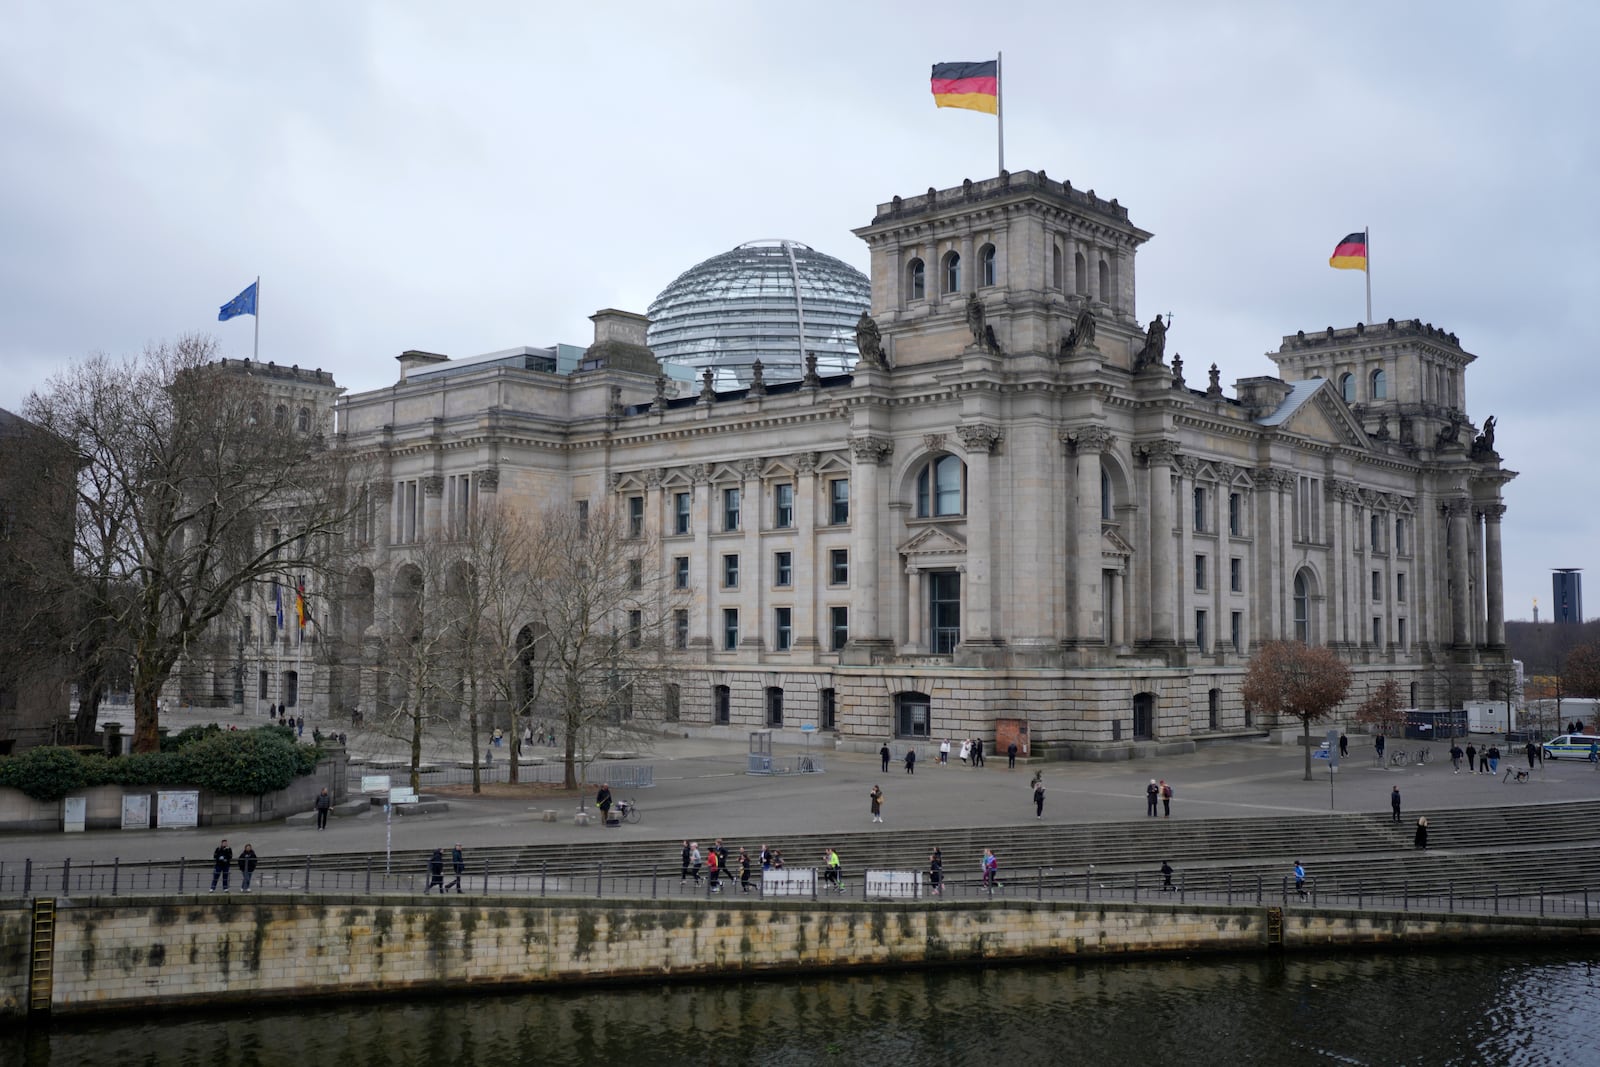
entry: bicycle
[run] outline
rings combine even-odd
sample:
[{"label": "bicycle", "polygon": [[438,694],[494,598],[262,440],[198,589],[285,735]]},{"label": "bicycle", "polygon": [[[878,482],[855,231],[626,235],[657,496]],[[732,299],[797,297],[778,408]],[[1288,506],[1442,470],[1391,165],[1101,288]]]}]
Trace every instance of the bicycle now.
[{"label": "bicycle", "polygon": [[619,800],[617,804],[617,815],[619,820],[624,822],[639,823],[641,816],[636,800]]},{"label": "bicycle", "polygon": [[1394,751],[1390,757],[1389,762],[1390,766],[1406,766],[1411,759],[1405,749],[1399,749]]},{"label": "bicycle", "polygon": [[1415,762],[1421,765],[1427,764],[1431,758],[1431,751],[1425,747],[1417,750]]}]

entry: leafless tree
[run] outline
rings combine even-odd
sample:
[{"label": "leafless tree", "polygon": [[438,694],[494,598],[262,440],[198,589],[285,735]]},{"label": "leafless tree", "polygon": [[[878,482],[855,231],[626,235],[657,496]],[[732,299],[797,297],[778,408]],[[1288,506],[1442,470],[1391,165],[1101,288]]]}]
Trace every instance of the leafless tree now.
[{"label": "leafless tree", "polygon": [[1400,685],[1391,677],[1380,682],[1357,709],[1355,718],[1358,723],[1377,725],[1386,736],[1393,736],[1403,730],[1405,723],[1405,704]]},{"label": "leafless tree", "polygon": [[1297,641],[1277,641],[1264,643],[1253,656],[1242,686],[1244,705],[1254,713],[1274,713],[1299,719],[1303,727],[1305,780],[1312,781],[1310,734],[1310,725],[1327,717],[1345,697],[1350,687],[1351,673],[1347,665],[1327,647],[1307,646]]},{"label": "leafless tree", "polygon": [[662,654],[666,623],[676,598],[667,592],[657,543],[614,510],[603,506],[587,514],[574,507],[554,507],[543,512],[534,524],[532,538],[532,613],[525,631],[524,683],[529,702],[552,715],[562,728],[565,788],[576,789],[590,764],[612,746],[646,747],[663,714],[665,685]]},{"label": "leafless tree", "polygon": [[319,571],[318,548],[346,520],[345,477],[317,432],[265,416],[265,395],[254,379],[213,363],[215,341],[191,335],[122,360],[96,354],[62,372],[28,398],[25,411],[38,426],[70,443],[78,464],[57,474],[76,503],[72,534],[71,581],[60,594],[82,597],[84,631],[125,646],[131,663],[136,752],[158,748],[158,700],[187,649],[203,646],[208,628],[256,584],[276,580],[291,586],[297,576]]}]

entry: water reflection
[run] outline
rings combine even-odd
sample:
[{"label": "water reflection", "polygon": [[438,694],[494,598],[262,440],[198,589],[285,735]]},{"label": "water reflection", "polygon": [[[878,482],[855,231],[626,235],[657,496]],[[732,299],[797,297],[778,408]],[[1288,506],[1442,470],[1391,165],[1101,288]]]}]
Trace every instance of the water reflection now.
[{"label": "water reflection", "polygon": [[159,1017],[30,1028],[21,1040],[0,1041],[0,1063],[48,1067],[113,1064],[119,1067],[393,1067],[397,1064],[498,1067],[515,1064],[819,1064],[1129,1064],[1239,1063],[1350,1064],[1579,1064],[1600,1062],[1592,1017],[1599,1002],[1593,954],[1410,954],[1231,959],[994,968],[769,980],[351,1003],[333,998],[242,1013]]}]

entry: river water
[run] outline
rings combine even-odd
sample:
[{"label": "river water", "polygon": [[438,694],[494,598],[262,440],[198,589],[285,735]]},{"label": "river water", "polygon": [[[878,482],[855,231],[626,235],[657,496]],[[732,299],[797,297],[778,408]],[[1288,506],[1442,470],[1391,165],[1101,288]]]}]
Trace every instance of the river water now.
[{"label": "river water", "polygon": [[1097,1067],[1251,1064],[1434,1065],[1600,1065],[1600,953],[1416,953],[1398,949],[1386,954],[1195,959],[1128,963],[1053,964],[523,993],[354,1002],[334,998],[258,1010],[63,1022],[0,1035],[0,1063],[47,1067],[341,1067],[556,1065],[875,1065],[965,1064],[1022,1067],[1080,1063]]}]

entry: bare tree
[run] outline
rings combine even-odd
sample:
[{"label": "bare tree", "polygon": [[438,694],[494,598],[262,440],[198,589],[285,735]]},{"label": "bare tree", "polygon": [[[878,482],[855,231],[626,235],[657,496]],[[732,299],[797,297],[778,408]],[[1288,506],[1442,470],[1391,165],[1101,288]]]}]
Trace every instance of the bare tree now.
[{"label": "bare tree", "polygon": [[1399,685],[1393,678],[1383,680],[1357,709],[1354,719],[1359,723],[1377,725],[1384,734],[1390,736],[1404,729],[1405,719],[1404,699]]},{"label": "bare tree", "polygon": [[605,506],[587,514],[574,507],[557,507],[542,512],[533,530],[531,574],[534,582],[530,625],[526,630],[524,682],[530,703],[549,711],[562,726],[565,788],[577,788],[588,766],[605,750],[615,745],[648,746],[652,729],[662,718],[665,681],[662,663],[664,624],[671,605],[656,543],[617,512]]},{"label": "bare tree", "polygon": [[1276,641],[1263,644],[1252,657],[1242,688],[1243,704],[1254,713],[1274,713],[1299,719],[1303,727],[1305,780],[1312,781],[1310,734],[1311,724],[1327,717],[1345,697],[1350,687],[1351,674],[1347,665],[1325,646],[1307,646],[1297,641]]},{"label": "bare tree", "polygon": [[1600,643],[1585,643],[1575,646],[1565,657],[1561,672],[1567,695],[1581,697],[1600,697]]},{"label": "bare tree", "polygon": [[292,585],[294,577],[319,570],[317,548],[346,518],[344,478],[317,433],[265,416],[264,395],[253,379],[211,364],[216,344],[208,338],[185,337],[121,360],[97,354],[66,370],[30,396],[25,407],[30,420],[69,443],[79,460],[62,487],[75,498],[70,581],[59,592],[82,597],[84,630],[126,647],[132,672],[135,752],[158,748],[158,698],[187,649],[201,645],[212,622],[225,614],[253,584],[276,579]]}]

